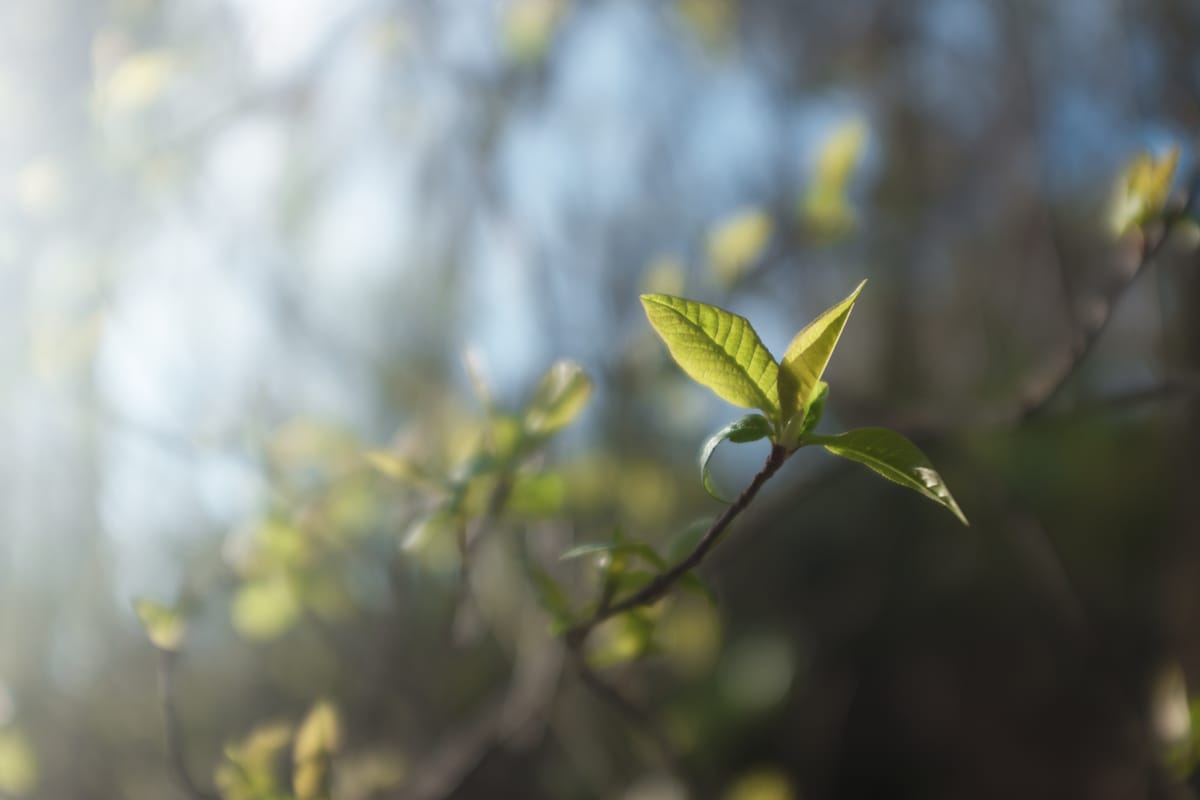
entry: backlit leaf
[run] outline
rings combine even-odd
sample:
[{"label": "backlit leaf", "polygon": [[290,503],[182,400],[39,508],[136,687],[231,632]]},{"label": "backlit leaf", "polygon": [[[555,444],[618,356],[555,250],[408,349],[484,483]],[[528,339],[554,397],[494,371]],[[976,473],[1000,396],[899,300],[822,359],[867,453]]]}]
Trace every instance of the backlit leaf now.
[{"label": "backlit leaf", "polygon": [[177,651],[182,644],[186,631],[186,624],[180,612],[151,600],[138,598],[134,602],[134,609],[147,636],[155,647],[167,651]]},{"label": "backlit leaf", "polygon": [[759,414],[749,414],[727,425],[708,439],[702,449],[700,457],[701,476],[704,487],[712,497],[726,503],[731,502],[719,496],[710,482],[709,462],[718,445],[727,440],[736,443],[747,443],[770,437],[773,431],[770,421]]},{"label": "backlit leaf", "polygon": [[278,574],[267,578],[244,583],[233,597],[231,613],[234,628],[247,639],[262,641],[274,639],[286,632],[298,619],[301,611],[300,602],[286,575]]},{"label": "backlit leaf", "polygon": [[817,153],[813,177],[802,198],[800,209],[802,219],[810,235],[828,239],[836,237],[850,229],[855,221],[855,213],[849,199],[849,185],[855,169],[861,161],[867,140],[867,125],[860,119],[853,119],[838,126],[822,143]]},{"label": "backlit leaf", "polygon": [[320,701],[312,708],[297,731],[293,747],[293,783],[296,800],[320,800],[329,796],[331,758],[340,747],[341,729],[338,713],[328,701]]},{"label": "backlit leaf", "polygon": [[572,422],[585,407],[592,392],[592,383],[582,368],[574,362],[563,360],[554,364],[541,380],[526,410],[524,424],[526,431],[535,436],[546,436],[559,430]]},{"label": "backlit leaf", "polygon": [[813,431],[823,415],[829,391],[829,385],[823,381],[818,381],[812,392],[803,415],[799,433],[800,437],[806,436]]},{"label": "backlit leaf", "polygon": [[787,421],[805,408],[825,370],[855,303],[866,282],[862,280],[849,296],[824,311],[795,336],[781,361],[778,374],[778,391],[783,421]]},{"label": "backlit leaf", "polygon": [[32,747],[26,737],[14,727],[0,728],[0,797],[20,797],[32,791],[36,784],[38,775],[37,760]]},{"label": "backlit leaf", "polygon": [[100,85],[97,94],[98,107],[107,112],[117,111],[124,112],[137,111],[149,105],[164,95],[171,81],[178,70],[178,58],[167,50],[149,50],[132,54],[120,62]]},{"label": "backlit leaf", "polygon": [[1178,162],[1180,151],[1179,146],[1174,146],[1159,159],[1148,153],[1140,153],[1130,161],[1118,180],[1110,211],[1110,222],[1116,234],[1122,234],[1153,219],[1164,207]]},{"label": "backlit leaf", "polygon": [[642,295],[641,299],[651,324],[667,346],[673,358],[691,378],[713,390],[719,397],[737,406],[761,409],[773,422],[780,416],[777,384],[778,366],[747,319],[718,307],[668,295]]},{"label": "backlit leaf", "polygon": [[523,63],[535,62],[542,58],[552,43],[554,35],[567,9],[567,0],[512,0],[507,6],[503,21],[503,41],[505,48],[514,60]]},{"label": "backlit leaf", "polygon": [[269,722],[257,726],[241,741],[229,743],[225,746],[225,759],[215,770],[214,780],[224,800],[283,800],[285,796],[279,776],[285,749],[292,737],[292,726],[285,722]]},{"label": "backlit leaf", "polygon": [[881,428],[864,428],[850,431],[833,436],[810,436],[809,441],[823,446],[833,454],[861,463],[893,482],[914,490],[950,510],[966,526],[968,522],[940,476],[922,452],[911,442],[896,432]]},{"label": "backlit leaf", "polygon": [[721,285],[729,286],[735,283],[761,256],[771,238],[774,227],[771,217],[759,208],[750,208],[738,212],[720,223],[709,233],[707,244],[708,260],[714,276]]},{"label": "backlit leaf", "polygon": [[544,517],[553,515],[561,512],[567,500],[566,483],[562,476],[556,473],[523,473],[514,477],[506,508],[513,513],[529,517]]}]

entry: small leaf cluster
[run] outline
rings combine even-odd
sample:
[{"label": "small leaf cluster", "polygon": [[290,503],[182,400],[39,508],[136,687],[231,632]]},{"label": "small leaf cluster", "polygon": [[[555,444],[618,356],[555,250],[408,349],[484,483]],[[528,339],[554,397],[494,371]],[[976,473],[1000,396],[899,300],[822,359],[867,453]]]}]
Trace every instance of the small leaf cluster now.
[{"label": "small leaf cluster", "polygon": [[804,446],[820,445],[833,454],[862,464],[888,479],[917,492],[948,509],[966,525],[966,519],[941,477],[921,451],[902,435],[884,428],[862,428],[831,436],[814,433],[826,405],[829,388],[822,378],[851,312],[865,284],[865,279],[846,298],[825,310],[795,336],[780,361],[776,361],[747,319],[721,308],[696,301],[663,294],[644,294],[641,299],[650,323],[685,374],[734,405],[759,410],[722,428],[705,443],[701,455],[702,480],[712,494],[708,463],[720,442],[744,443],[766,439],[789,455]]},{"label": "small leaf cluster", "polygon": [[[328,800],[332,795],[334,759],[341,747],[341,721],[337,710],[327,701],[319,701],[310,710],[297,728],[286,722],[272,722],[259,725],[240,741],[225,746],[223,762],[215,769],[215,782],[223,797],[229,800]],[[290,745],[291,754],[290,763],[286,756]]]},{"label": "small leaf cluster", "polygon": [[1176,144],[1159,158],[1145,152],[1140,153],[1130,160],[1117,180],[1110,206],[1110,223],[1114,232],[1121,235],[1151,223],[1160,216],[1165,208],[1180,156],[1180,149]]}]

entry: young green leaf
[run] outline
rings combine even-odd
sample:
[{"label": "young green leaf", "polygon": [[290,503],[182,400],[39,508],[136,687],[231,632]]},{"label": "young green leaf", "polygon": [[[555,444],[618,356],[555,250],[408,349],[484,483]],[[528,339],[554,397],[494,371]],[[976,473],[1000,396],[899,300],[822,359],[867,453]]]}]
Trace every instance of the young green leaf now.
[{"label": "young green leaf", "polygon": [[823,374],[856,300],[867,280],[863,280],[848,297],[823,312],[795,336],[788,348],[780,364],[778,374],[778,392],[783,422],[787,422],[799,412],[803,411],[813,391]]},{"label": "young green leaf", "polygon": [[173,652],[178,651],[183,643],[186,631],[186,624],[182,614],[177,610],[148,599],[140,598],[133,601],[134,609],[147,636],[153,645],[161,650]]},{"label": "young green leaf", "polygon": [[779,419],[779,398],[777,386],[778,366],[747,319],[717,307],[668,295],[654,294],[641,297],[649,321],[668,348],[675,361],[690,377],[714,391],[719,397],[737,406],[761,409],[773,423]]},{"label": "young green leaf", "polygon": [[741,210],[714,227],[709,234],[707,244],[708,259],[714,276],[722,286],[729,287],[736,283],[759,259],[772,237],[774,225],[768,213],[761,209],[752,207]]},{"label": "young green leaf", "polygon": [[806,436],[813,431],[823,415],[829,391],[829,385],[823,381],[818,381],[806,406],[799,432],[800,437]]},{"label": "young green leaf", "polygon": [[725,503],[732,502],[719,496],[711,484],[708,465],[713,454],[720,443],[727,440],[736,443],[747,443],[770,437],[773,432],[770,421],[759,414],[749,414],[731,423],[720,430],[707,440],[700,455],[701,476],[704,487],[713,498]]},{"label": "young green leaf", "polygon": [[293,748],[293,784],[296,800],[322,800],[329,797],[331,759],[340,747],[341,727],[339,716],[335,708],[327,701],[319,701],[310,711],[296,732]]},{"label": "young green leaf", "polygon": [[821,445],[834,454],[865,465],[891,481],[914,490],[948,509],[965,525],[969,524],[941,477],[920,450],[911,442],[896,432],[882,428],[864,428],[832,436],[809,435],[808,441]]},{"label": "young green leaf", "polygon": [[1148,153],[1140,153],[1129,162],[1119,178],[1110,206],[1110,222],[1115,233],[1120,235],[1148,222],[1161,212],[1166,202],[1180,155],[1180,147],[1174,146],[1162,156],[1157,158]]},{"label": "young green leaf", "polygon": [[558,431],[574,420],[583,409],[591,395],[592,383],[581,367],[576,363],[569,361],[559,361],[543,376],[527,408],[524,420],[525,431],[534,436],[547,436]]}]

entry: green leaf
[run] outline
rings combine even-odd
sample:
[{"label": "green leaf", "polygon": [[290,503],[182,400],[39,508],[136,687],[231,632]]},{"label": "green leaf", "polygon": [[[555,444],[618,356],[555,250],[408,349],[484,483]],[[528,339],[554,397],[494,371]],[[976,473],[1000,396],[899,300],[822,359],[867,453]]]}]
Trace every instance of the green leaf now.
[{"label": "green leaf", "polygon": [[652,649],[655,624],[655,619],[641,609],[636,609],[617,615],[598,626],[589,641],[586,656],[588,663],[595,668],[606,668],[629,662],[645,655]]},{"label": "green leaf", "polygon": [[526,431],[533,436],[547,436],[556,432],[572,422],[585,407],[592,391],[592,383],[582,368],[574,361],[557,361],[543,377],[526,409],[524,424]]},{"label": "green leaf", "polygon": [[298,621],[302,610],[300,600],[287,577],[281,573],[266,578],[244,583],[234,595],[231,608],[232,622],[238,633],[248,640],[267,641],[280,637]]},{"label": "green leaf", "polygon": [[1118,180],[1110,206],[1110,223],[1115,233],[1119,235],[1150,221],[1161,212],[1166,203],[1178,162],[1180,151],[1179,145],[1174,145],[1159,159],[1146,152],[1137,154],[1126,166]]},{"label": "green leaf", "polygon": [[805,408],[824,372],[856,300],[865,285],[864,279],[848,297],[823,312],[795,336],[788,348],[780,364],[778,374],[778,394],[782,415],[782,420],[786,423]]},{"label": "green leaf", "polygon": [[561,512],[565,505],[567,497],[566,484],[562,476],[556,473],[523,473],[515,476],[506,508],[513,513],[538,518],[549,517]]},{"label": "green leaf", "polygon": [[714,227],[708,235],[707,246],[708,259],[713,273],[720,285],[728,287],[736,283],[761,256],[772,236],[774,226],[771,217],[763,210],[751,207],[739,211]]},{"label": "green leaf", "polygon": [[891,481],[916,491],[951,511],[965,525],[969,524],[941,477],[921,451],[911,442],[896,432],[882,428],[864,428],[850,431],[833,436],[810,435],[806,441],[821,445],[834,454],[865,465]]},{"label": "green leaf", "polygon": [[310,711],[296,732],[293,748],[293,786],[296,800],[323,800],[329,797],[331,759],[339,749],[341,740],[341,723],[336,709],[327,701],[319,701]]},{"label": "green leaf", "polygon": [[717,607],[717,597],[714,589],[693,571],[686,573],[680,577],[678,584],[681,589],[692,593],[698,595],[706,600],[713,607]]},{"label": "green leaf", "polygon": [[718,445],[726,440],[736,443],[747,443],[770,437],[773,432],[770,421],[759,414],[749,414],[724,427],[708,439],[702,449],[700,462],[702,481],[705,489],[715,499],[727,503],[732,502],[719,496],[711,483],[709,471],[709,462]]},{"label": "green leaf", "polygon": [[714,522],[714,518],[705,517],[694,520],[675,534],[666,547],[668,560],[672,562],[680,561],[696,548]]},{"label": "green leaf", "polygon": [[133,606],[147,636],[153,645],[161,650],[173,652],[178,651],[183,642],[186,631],[186,624],[182,614],[178,611],[151,600],[138,598],[134,600]]},{"label": "green leaf", "polygon": [[869,133],[864,120],[851,118],[834,129],[821,145],[818,151],[812,180],[801,199],[799,212],[808,237],[817,241],[832,241],[846,233],[854,226],[856,215],[848,193],[851,179],[861,163]]},{"label": "green leaf", "polygon": [[0,797],[18,797],[30,793],[38,783],[38,767],[36,755],[28,739],[16,727],[8,726],[0,730]]},{"label": "green leaf", "polygon": [[800,428],[799,434],[802,439],[813,431],[823,415],[829,391],[829,385],[823,381],[818,381],[808,402],[806,408]]},{"label": "green leaf", "polygon": [[668,295],[650,294],[641,297],[648,319],[680,367],[693,379],[714,391],[719,397],[737,406],[761,409],[772,422],[779,420],[779,398],[777,386],[778,366],[747,319],[717,307]]}]

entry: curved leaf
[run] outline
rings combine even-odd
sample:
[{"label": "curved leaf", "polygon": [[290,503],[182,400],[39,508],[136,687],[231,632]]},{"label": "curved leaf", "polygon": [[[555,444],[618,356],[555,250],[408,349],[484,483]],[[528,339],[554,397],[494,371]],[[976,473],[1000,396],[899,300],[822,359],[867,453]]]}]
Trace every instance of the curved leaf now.
[{"label": "curved leaf", "polygon": [[652,294],[641,297],[649,321],[668,348],[675,361],[690,377],[714,391],[719,397],[737,406],[761,409],[771,421],[779,420],[779,398],[777,386],[778,366],[747,319],[717,307],[668,295]]},{"label": "curved leaf", "polygon": [[864,428],[850,431],[833,436],[810,436],[809,441],[823,446],[833,454],[861,463],[893,482],[914,490],[948,509],[965,525],[969,524],[941,477],[921,451],[910,441],[896,432],[882,428]]},{"label": "curved leaf", "polygon": [[824,372],[856,300],[866,283],[864,279],[849,296],[823,312],[796,335],[790,344],[780,364],[778,374],[778,395],[783,419],[785,423],[805,407]]},{"label": "curved leaf", "polygon": [[773,432],[770,420],[759,414],[749,414],[724,427],[707,440],[700,455],[700,462],[702,481],[707,492],[715,499],[725,503],[732,502],[721,497],[711,484],[708,466],[713,454],[720,443],[727,440],[736,443],[747,443],[770,437]]}]

